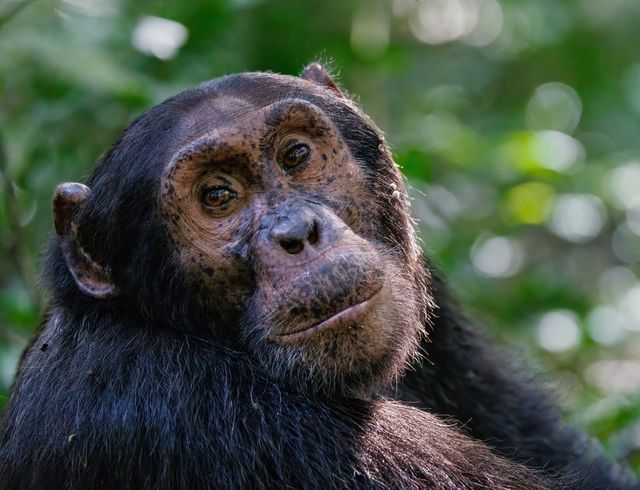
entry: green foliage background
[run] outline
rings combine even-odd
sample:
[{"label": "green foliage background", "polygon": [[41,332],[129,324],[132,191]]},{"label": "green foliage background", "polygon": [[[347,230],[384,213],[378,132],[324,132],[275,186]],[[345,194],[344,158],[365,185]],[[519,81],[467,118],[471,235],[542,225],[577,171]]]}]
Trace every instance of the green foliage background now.
[{"label": "green foliage background", "polygon": [[[640,468],[640,297],[637,278],[640,255],[640,212],[633,198],[640,158],[640,3],[635,0],[476,0],[266,1],[254,0],[194,1],[40,0],[24,3],[0,0],[0,160],[0,406],[5,401],[20,354],[38,324],[45,299],[37,286],[39,253],[52,228],[50,200],[57,182],[83,180],[98,157],[130,121],[148,107],[200,81],[233,72],[261,69],[295,75],[312,59],[330,61],[341,82],[384,131],[413,188],[414,206],[425,248],[449,278],[463,305],[502,343],[550,382],[571,418],[601,440],[608,451]],[[189,36],[173,57],[163,60],[135,49],[131,37],[145,15],[179,21]],[[578,205],[561,208],[567,197],[578,196]],[[460,19],[478,24],[473,32]]]}]

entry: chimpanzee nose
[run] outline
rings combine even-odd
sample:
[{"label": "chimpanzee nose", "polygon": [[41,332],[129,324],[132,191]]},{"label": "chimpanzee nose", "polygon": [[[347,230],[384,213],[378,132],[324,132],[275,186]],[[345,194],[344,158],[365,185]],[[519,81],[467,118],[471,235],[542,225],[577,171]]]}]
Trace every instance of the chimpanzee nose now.
[{"label": "chimpanzee nose", "polygon": [[272,238],[289,254],[295,255],[300,253],[307,247],[316,245],[319,241],[319,226],[314,214],[306,210],[298,212],[291,212],[284,216],[280,216],[277,220],[271,231]]}]

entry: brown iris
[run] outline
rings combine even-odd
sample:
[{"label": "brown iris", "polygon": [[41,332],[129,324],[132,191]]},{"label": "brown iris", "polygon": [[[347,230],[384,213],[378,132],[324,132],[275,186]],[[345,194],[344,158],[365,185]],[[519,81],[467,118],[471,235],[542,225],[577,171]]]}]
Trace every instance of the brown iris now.
[{"label": "brown iris", "polygon": [[201,199],[204,206],[207,208],[214,210],[224,210],[228,208],[238,196],[238,194],[232,190],[225,187],[205,187],[203,190]]},{"label": "brown iris", "polygon": [[287,147],[283,153],[281,158],[281,162],[283,166],[287,169],[292,169],[301,165],[307,161],[310,154],[310,150],[309,146],[303,143],[298,143]]}]

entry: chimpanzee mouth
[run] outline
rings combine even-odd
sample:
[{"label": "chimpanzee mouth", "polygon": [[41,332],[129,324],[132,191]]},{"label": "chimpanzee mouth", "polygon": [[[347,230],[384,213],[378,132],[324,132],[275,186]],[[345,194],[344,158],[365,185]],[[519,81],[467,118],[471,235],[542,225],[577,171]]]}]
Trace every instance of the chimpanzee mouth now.
[{"label": "chimpanzee mouth", "polygon": [[302,341],[316,334],[324,331],[351,328],[357,325],[363,319],[373,306],[375,297],[381,289],[381,286],[375,290],[364,300],[348,307],[317,323],[310,326],[306,326],[296,331],[280,334],[276,334],[271,338],[280,343],[289,343]]}]

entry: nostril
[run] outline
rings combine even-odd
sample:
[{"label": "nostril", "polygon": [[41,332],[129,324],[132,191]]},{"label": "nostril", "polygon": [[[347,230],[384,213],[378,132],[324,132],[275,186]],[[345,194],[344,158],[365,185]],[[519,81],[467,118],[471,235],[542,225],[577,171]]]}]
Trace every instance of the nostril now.
[{"label": "nostril", "polygon": [[297,254],[303,251],[304,245],[301,240],[293,239],[281,239],[280,244],[285,251],[290,254]]},{"label": "nostril", "polygon": [[319,229],[317,224],[314,220],[313,225],[308,237],[308,241],[310,245],[316,245],[318,242],[320,237],[319,236]]}]

